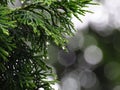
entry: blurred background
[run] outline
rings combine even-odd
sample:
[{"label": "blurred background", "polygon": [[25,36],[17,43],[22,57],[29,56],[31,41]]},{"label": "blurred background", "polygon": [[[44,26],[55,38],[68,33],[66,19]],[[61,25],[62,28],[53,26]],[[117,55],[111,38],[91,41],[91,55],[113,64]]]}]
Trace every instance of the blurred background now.
[{"label": "blurred background", "polygon": [[[49,55],[47,63],[52,66],[53,66],[55,71],[58,76],[59,82],[52,86],[57,90],[120,90],[120,18],[119,20],[120,14],[120,0],[96,0],[94,1],[100,4],[98,5],[93,5],[89,6],[89,10],[95,13],[92,13],[94,14],[89,13],[84,16],[80,16],[83,22],[81,22],[74,17],[73,18],[72,20],[74,24],[77,31],[73,37],[65,36],[68,40],[68,44],[66,46],[68,50],[66,52],[57,47],[53,44],[50,44],[48,48],[48,53]],[[63,49],[65,48],[64,46]]]}]

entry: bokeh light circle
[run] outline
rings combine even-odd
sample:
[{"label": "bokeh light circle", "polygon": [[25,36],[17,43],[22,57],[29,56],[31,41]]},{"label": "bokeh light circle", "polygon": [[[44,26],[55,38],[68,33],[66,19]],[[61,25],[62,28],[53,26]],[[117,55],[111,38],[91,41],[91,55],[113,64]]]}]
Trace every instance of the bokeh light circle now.
[{"label": "bokeh light circle", "polygon": [[94,86],[96,84],[97,80],[96,75],[91,71],[87,71],[89,70],[85,71],[81,71],[79,75],[79,78],[81,86],[85,88],[90,88]]},{"label": "bokeh light circle", "polygon": [[58,57],[58,62],[63,65],[65,66],[69,66],[75,63],[76,59],[76,55],[75,52],[66,52],[62,50],[60,52],[59,50]]},{"label": "bokeh light circle", "polygon": [[101,49],[94,45],[90,45],[92,46],[88,46],[85,50],[84,53],[84,57],[87,63],[94,65],[95,65],[101,62],[102,58],[103,58],[103,54],[101,50]]},{"label": "bokeh light circle", "polygon": [[81,90],[78,82],[76,78],[75,80],[75,77],[67,76],[68,77],[64,77],[62,80],[62,83],[61,90]]}]

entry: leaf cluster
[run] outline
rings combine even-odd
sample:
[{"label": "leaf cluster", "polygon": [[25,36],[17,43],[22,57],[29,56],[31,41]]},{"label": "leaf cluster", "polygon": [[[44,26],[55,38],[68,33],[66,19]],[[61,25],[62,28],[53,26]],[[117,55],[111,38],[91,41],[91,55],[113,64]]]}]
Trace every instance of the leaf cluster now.
[{"label": "leaf cluster", "polygon": [[[45,89],[46,90],[52,90],[51,86],[50,85],[57,80],[50,81],[46,81],[47,78],[54,75],[51,67],[46,64],[45,61],[47,57],[47,42],[53,43],[58,46],[61,47],[65,46],[66,42],[65,35],[73,35],[73,30],[75,30],[73,24],[71,20],[72,16],[79,18],[78,15],[84,15],[89,11],[82,9],[85,7],[89,4],[93,4],[90,2],[93,0],[58,0],[19,0],[22,4],[19,8],[11,9],[7,6],[8,2],[7,0],[4,0],[0,1],[1,6],[0,7],[0,58],[0,89],[3,90],[36,90],[41,87]],[[11,0],[10,4],[14,5],[14,0]]]}]

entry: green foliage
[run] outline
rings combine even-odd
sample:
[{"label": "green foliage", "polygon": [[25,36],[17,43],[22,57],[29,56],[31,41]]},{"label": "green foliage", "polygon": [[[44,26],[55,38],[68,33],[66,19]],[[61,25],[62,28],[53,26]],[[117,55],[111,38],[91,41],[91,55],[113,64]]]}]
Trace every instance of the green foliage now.
[{"label": "green foliage", "polygon": [[8,15],[10,12],[10,10],[6,7],[0,6],[0,12],[1,10],[0,15],[0,71],[4,71],[6,68],[3,63],[3,62],[7,62],[8,60],[7,56],[8,57],[9,56],[9,52],[12,51],[12,50],[15,46],[13,42],[12,44],[12,37],[9,36],[9,32],[8,29],[10,28],[14,28],[15,26],[15,22],[11,20],[10,19],[8,16]]},{"label": "green foliage", "polygon": [[[21,7],[13,9],[14,10],[7,8],[7,6],[8,1],[7,0],[4,0],[0,1],[1,6],[0,7],[0,81],[0,90],[36,90],[41,87],[45,89],[46,90],[52,90],[51,86],[50,85],[57,80],[55,79],[52,81],[48,81],[44,79],[46,79],[50,76],[54,76],[53,72],[51,67],[49,66],[44,62],[47,56],[47,42],[53,43],[60,47],[61,47],[65,46],[66,42],[65,35],[73,35],[73,30],[75,30],[72,21],[71,23],[71,19],[73,15],[77,17],[78,19],[78,14],[83,15],[88,11],[83,9],[84,6],[85,8],[88,4],[92,4],[91,1],[93,0],[64,0],[60,1],[54,0],[21,0],[21,2],[23,2]],[[13,4],[14,6],[14,0],[11,0]]]}]

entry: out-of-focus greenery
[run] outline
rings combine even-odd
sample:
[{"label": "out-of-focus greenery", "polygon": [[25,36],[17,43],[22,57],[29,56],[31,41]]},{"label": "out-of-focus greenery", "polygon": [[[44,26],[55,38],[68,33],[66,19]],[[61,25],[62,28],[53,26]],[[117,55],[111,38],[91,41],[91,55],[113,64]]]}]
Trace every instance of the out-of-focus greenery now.
[{"label": "out-of-focus greenery", "polygon": [[113,90],[115,87],[116,86],[118,85],[119,87],[120,83],[120,33],[119,29],[116,30],[115,28],[112,33],[110,35],[106,36],[102,36],[98,33],[95,32],[93,27],[92,30],[90,27],[90,30],[88,34],[89,34],[95,37],[98,43],[98,45],[101,49],[103,53],[103,58],[101,63],[99,64],[101,65],[96,66],[98,67],[94,69],[94,73],[95,72],[100,84],[101,89],[99,90]]},{"label": "out-of-focus greenery", "polygon": [[[65,35],[73,35],[73,30],[75,30],[72,22],[71,21],[72,16],[74,16],[78,18],[78,14],[83,15],[88,11],[83,8],[86,7],[90,4],[94,4],[89,0],[18,0],[21,4],[21,6],[15,7],[15,0],[4,0],[0,0],[0,90],[36,90],[39,88],[43,88],[46,90],[52,90],[52,88],[50,85],[56,81],[56,79],[53,79],[53,81],[48,81],[47,78],[51,76],[55,78],[51,67],[49,66],[44,62],[47,57],[47,42],[52,43],[53,43],[58,46],[61,47],[65,46],[66,42]],[[8,3],[9,4],[13,5],[14,8],[12,8],[8,7]]]}]

